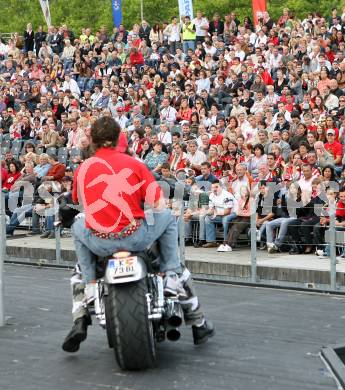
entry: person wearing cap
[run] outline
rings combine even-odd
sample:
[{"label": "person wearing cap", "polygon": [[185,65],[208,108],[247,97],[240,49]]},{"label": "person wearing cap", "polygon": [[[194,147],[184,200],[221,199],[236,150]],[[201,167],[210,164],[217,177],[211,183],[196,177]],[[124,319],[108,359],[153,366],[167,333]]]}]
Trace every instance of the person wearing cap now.
[{"label": "person wearing cap", "polygon": [[126,115],[124,107],[120,106],[119,105],[116,109],[116,114],[114,117],[114,118],[119,124],[121,128],[122,129],[126,128],[127,124],[129,120]]},{"label": "person wearing cap", "polygon": [[325,150],[327,151],[333,156],[335,168],[337,174],[340,174],[342,170],[342,166],[343,148],[342,144],[335,140],[336,133],[334,129],[330,128],[326,130],[326,137],[327,141],[324,146]]}]

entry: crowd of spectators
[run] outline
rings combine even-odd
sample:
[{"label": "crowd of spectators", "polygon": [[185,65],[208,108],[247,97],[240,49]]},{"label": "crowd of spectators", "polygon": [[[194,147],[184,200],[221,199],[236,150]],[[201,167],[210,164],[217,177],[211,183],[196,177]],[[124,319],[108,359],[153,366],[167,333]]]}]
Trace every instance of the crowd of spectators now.
[{"label": "crowd of spectators", "polygon": [[[0,40],[0,128],[3,159],[2,172],[2,188],[6,195],[6,207],[10,218],[6,231],[10,236],[25,216],[32,216],[32,235],[41,232],[39,213],[54,208],[51,194],[70,190],[74,171],[80,163],[93,154],[89,128],[95,119],[106,114],[119,122],[128,142],[128,152],[142,160],[158,178],[167,181],[172,188],[182,173],[189,189],[184,217],[186,225],[187,243],[202,247],[217,247],[219,251],[229,251],[237,245],[238,238],[249,226],[251,197],[257,200],[257,235],[262,249],[267,248],[271,252],[288,249],[292,253],[316,253],[320,256],[327,255],[329,247],[324,244],[324,234],[329,222],[328,212],[331,202],[337,203],[336,225],[339,230],[345,227],[345,193],[342,188],[345,177],[343,148],[345,143],[345,16],[333,8],[329,15],[309,14],[300,21],[287,8],[277,20],[273,20],[266,11],[255,27],[248,16],[240,21],[233,11],[223,15],[215,14],[210,19],[198,11],[194,19],[173,17],[168,22],[149,24],[144,20],[127,31],[123,24],[109,32],[103,27],[96,31],[86,28],[77,33],[70,30],[66,25],[49,27],[47,33],[40,25],[35,32],[30,23],[22,36],[15,32],[7,43]],[[54,213],[46,213],[44,237],[54,237]],[[34,204],[26,204],[24,186],[26,181],[34,185]],[[264,206],[265,201],[274,191],[271,210]],[[221,244],[217,243],[218,231],[216,225],[222,225]],[[14,210],[11,205],[18,197],[20,202]],[[288,207],[292,199],[300,207]],[[195,240],[193,224],[197,226],[198,234]]]}]

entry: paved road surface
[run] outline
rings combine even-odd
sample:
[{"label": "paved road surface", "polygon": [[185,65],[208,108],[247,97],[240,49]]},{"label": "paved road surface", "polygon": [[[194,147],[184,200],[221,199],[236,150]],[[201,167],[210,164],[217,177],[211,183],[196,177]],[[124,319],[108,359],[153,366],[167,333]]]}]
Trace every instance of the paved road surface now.
[{"label": "paved road surface", "polygon": [[120,371],[115,362],[112,351],[108,349],[104,332],[97,326],[91,327],[88,339],[76,355],[68,355],[61,350],[60,344],[70,328],[69,271],[14,266],[6,265],[5,273],[8,325],[0,330],[0,390],[77,390],[81,389],[156,390],[184,389],[193,390],[262,390],[301,390],[336,389],[335,383],[326,370],[318,355],[321,346],[345,341],[345,298],[250,288],[197,284],[199,294],[209,315],[216,324],[217,334],[210,344],[197,348],[193,347],[190,329],[184,329],[181,340],[177,343],[164,343],[159,346],[159,368],[141,373],[128,373]]}]

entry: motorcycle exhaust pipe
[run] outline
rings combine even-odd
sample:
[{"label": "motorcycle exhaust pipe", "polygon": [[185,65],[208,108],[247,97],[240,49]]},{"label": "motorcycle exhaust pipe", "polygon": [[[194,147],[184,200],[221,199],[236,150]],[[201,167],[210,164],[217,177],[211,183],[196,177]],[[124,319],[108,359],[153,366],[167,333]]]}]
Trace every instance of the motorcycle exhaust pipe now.
[{"label": "motorcycle exhaust pipe", "polygon": [[181,308],[179,304],[175,304],[171,306],[167,320],[168,324],[169,325],[174,328],[177,328],[181,326],[182,324],[182,312]]},{"label": "motorcycle exhaust pipe", "polygon": [[172,341],[176,341],[179,340],[180,336],[181,336],[180,332],[177,328],[171,327],[169,326],[167,330],[166,336],[168,340]]}]

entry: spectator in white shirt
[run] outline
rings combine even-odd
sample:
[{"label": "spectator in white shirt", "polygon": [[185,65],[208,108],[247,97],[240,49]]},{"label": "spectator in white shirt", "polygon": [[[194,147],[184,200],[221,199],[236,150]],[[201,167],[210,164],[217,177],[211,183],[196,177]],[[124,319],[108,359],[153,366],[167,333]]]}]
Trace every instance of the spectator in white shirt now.
[{"label": "spectator in white shirt", "polygon": [[160,119],[161,121],[165,121],[169,123],[169,125],[173,125],[176,120],[176,116],[177,112],[175,108],[171,106],[170,107],[170,102],[169,98],[163,98],[162,103],[162,109],[160,112]]},{"label": "spectator in white shirt", "polygon": [[158,140],[164,144],[165,145],[170,145],[172,142],[172,136],[169,130],[168,125],[167,123],[163,122],[162,122],[160,126],[160,131],[158,134]]},{"label": "spectator in white shirt", "polygon": [[211,193],[209,196],[209,207],[208,214],[205,218],[206,239],[207,243],[203,247],[207,248],[216,247],[218,246],[216,242],[216,224],[221,223],[223,226],[223,240],[224,244],[219,248],[219,251],[225,251],[223,246],[227,244],[227,241],[228,228],[232,220],[236,218],[236,214],[232,211],[235,209],[235,198],[232,194],[225,190],[221,187],[219,181],[212,183],[211,188]]},{"label": "spectator in white shirt", "polygon": [[209,24],[207,18],[203,17],[203,15],[201,11],[197,11],[196,18],[195,17],[192,21],[196,28],[196,42],[204,42],[204,40],[208,33],[207,32],[209,28]]},{"label": "spectator in white shirt", "polygon": [[79,87],[77,83],[74,79],[71,78],[70,74],[67,73],[65,76],[65,81],[64,81],[62,89],[63,91],[70,90],[72,94],[77,96],[79,99],[79,97],[81,93]]},{"label": "spectator in white shirt", "polygon": [[188,142],[187,155],[186,164],[187,166],[195,171],[196,175],[199,175],[200,173],[201,168],[201,164],[207,160],[206,155],[202,151],[198,150],[198,142],[195,140],[191,140]]}]

